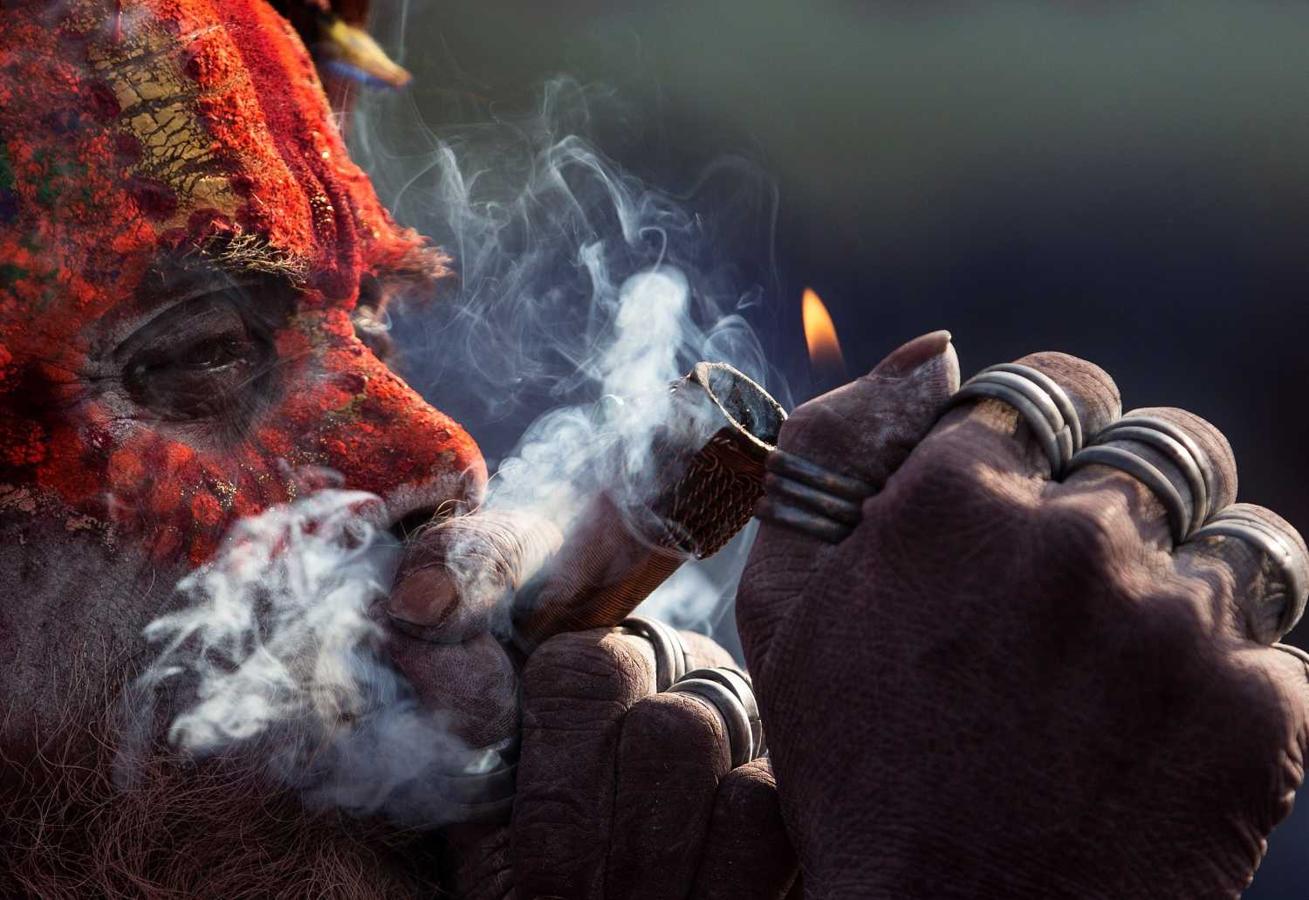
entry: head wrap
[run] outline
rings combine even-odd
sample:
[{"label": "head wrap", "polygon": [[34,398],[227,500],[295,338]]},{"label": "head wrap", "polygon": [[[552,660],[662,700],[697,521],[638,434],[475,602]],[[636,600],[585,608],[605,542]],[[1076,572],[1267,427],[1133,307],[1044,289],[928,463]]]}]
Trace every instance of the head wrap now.
[{"label": "head wrap", "polygon": [[[182,503],[199,504],[214,523],[285,494],[267,487],[274,459],[335,468],[360,487],[384,493],[401,481],[420,482],[432,472],[482,470],[477,449],[458,426],[428,406],[355,342],[349,316],[365,285],[425,282],[443,274],[445,259],[412,231],[398,226],[379,202],[368,179],[349,159],[309,55],[289,23],[261,0],[73,0],[6,4],[0,16],[0,482],[54,490],[67,502],[105,512],[107,501],[147,523],[160,511],[142,507],[128,470],[173,469],[206,456],[187,442],[116,424],[77,384],[87,358],[95,352],[93,323],[131,308],[162,259],[204,259],[220,268],[273,275],[295,285],[299,297],[295,334],[278,336],[280,352],[300,354],[307,383],[261,421],[259,459],[239,462],[246,475],[231,475],[231,461],[210,460],[218,475],[193,466],[189,476],[209,486],[183,491]],[[365,429],[388,426],[411,433],[407,445],[366,440]],[[198,533],[190,513],[167,526],[172,532]],[[263,478],[258,491],[244,482]]]}]

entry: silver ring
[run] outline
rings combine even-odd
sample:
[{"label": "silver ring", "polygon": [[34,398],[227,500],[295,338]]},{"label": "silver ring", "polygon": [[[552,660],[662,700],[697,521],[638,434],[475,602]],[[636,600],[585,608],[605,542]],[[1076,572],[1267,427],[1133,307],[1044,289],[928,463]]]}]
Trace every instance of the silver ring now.
[{"label": "silver ring", "polygon": [[771,473],[765,481],[765,487],[772,498],[790,502],[793,505],[806,507],[840,524],[852,527],[858,524],[861,518],[861,507],[855,502],[846,500],[805,484]]},{"label": "silver ring", "polygon": [[1301,662],[1305,671],[1306,679],[1309,680],[1309,653],[1298,647],[1278,642],[1271,644],[1272,649],[1277,650],[1292,656]]},{"label": "silver ring", "polygon": [[1008,404],[1020,414],[1043,451],[1051,468],[1051,478],[1058,479],[1064,475],[1071,459],[1081,446],[1082,430],[1076,411],[1066,393],[1048,376],[1032,367],[1011,363],[986,368],[971,378],[950,399],[947,410],[974,399],[994,399]]},{"label": "silver ring", "polygon": [[1187,530],[1188,535],[1203,525],[1210,515],[1216,499],[1214,486],[1215,476],[1208,456],[1186,431],[1173,423],[1156,417],[1130,415],[1111,424],[1098,434],[1093,443],[1098,445],[1112,441],[1129,440],[1145,444],[1168,458],[1184,477],[1190,489],[1192,511]]},{"label": "silver ring", "polygon": [[[729,739],[729,749],[732,767],[736,768],[757,757],[763,748],[754,738],[755,728],[746,705],[738,691],[749,688],[742,678],[735,683],[722,669],[707,669],[689,673],[670,688],[669,693],[687,693],[696,697],[718,712],[725,725]],[[753,694],[751,690],[750,698],[753,702]]]},{"label": "silver ring", "polygon": [[1172,537],[1175,544],[1184,543],[1189,532],[1189,524],[1184,500],[1168,478],[1151,462],[1122,447],[1103,445],[1092,445],[1076,453],[1069,466],[1069,473],[1090,465],[1101,465],[1122,471],[1132,476],[1151,490],[1164,506],[1170,523]]},{"label": "silver ring", "polygon": [[765,495],[756,507],[756,515],[760,518],[810,535],[829,543],[838,543],[848,537],[862,518],[862,501],[876,492],[876,487],[859,479],[834,473],[811,461],[776,448],[769,454],[766,465]]},{"label": "silver ring", "polygon": [[1061,386],[1045,373],[1033,367],[1015,363],[1003,363],[991,366],[983,370],[981,374],[992,372],[1006,372],[1022,376],[1034,382],[1046,392],[1061,414],[1064,422],[1069,428],[1073,454],[1084,446],[1084,437],[1080,419],[1073,403]]},{"label": "silver ring", "polygon": [[765,754],[767,750],[762,719],[750,677],[743,671],[730,667],[699,668],[687,673],[686,679],[699,678],[718,682],[732,691],[745,710],[750,726],[752,745],[752,758],[757,758]]},{"label": "silver ring", "polygon": [[686,649],[680,637],[675,630],[656,620],[644,617],[632,616],[622,621],[619,627],[627,633],[645,638],[653,647],[656,665],[656,690],[661,692],[666,690],[685,675],[687,668]]},{"label": "silver ring", "polygon": [[875,492],[874,486],[862,480],[832,472],[812,461],[780,449],[775,449],[769,453],[766,465],[769,471],[835,496],[858,504]]},{"label": "silver ring", "polygon": [[1265,522],[1242,510],[1238,506],[1225,510],[1193,534],[1192,540],[1215,537],[1233,538],[1245,541],[1267,556],[1281,571],[1282,582],[1289,595],[1277,627],[1277,633],[1272,635],[1255,635],[1256,640],[1267,644],[1275,641],[1292,629],[1304,613],[1309,592],[1309,562],[1299,550]]},{"label": "silver ring", "polygon": [[461,823],[480,824],[507,824],[510,820],[515,799],[518,756],[520,748],[520,737],[514,736],[496,744],[470,753],[479,756],[489,753],[494,755],[496,762],[487,768],[484,760],[479,760],[478,771],[443,770],[433,776],[438,794],[448,799],[458,812],[457,821]]}]

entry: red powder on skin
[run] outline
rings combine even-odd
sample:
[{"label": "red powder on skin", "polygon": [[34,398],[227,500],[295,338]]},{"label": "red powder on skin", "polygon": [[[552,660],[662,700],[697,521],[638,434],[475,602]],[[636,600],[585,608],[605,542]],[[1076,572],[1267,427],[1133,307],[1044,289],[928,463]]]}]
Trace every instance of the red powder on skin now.
[{"label": "red powder on skin", "polygon": [[[116,2],[84,0],[53,26],[11,6],[0,11],[0,194],[0,423],[0,483],[41,486],[75,510],[111,520],[120,533],[137,534],[159,561],[182,554],[193,563],[207,558],[230,521],[291,497],[288,468],[321,465],[341,472],[348,486],[382,493],[444,474],[470,473],[475,487],[486,474],[475,444],[456,424],[424,402],[356,341],[349,315],[361,278],[393,272],[435,277],[441,260],[411,231],[397,227],[345,152],[307,54],[291,30],[262,0],[141,0],[120,19]],[[300,260],[308,279],[298,298],[301,313],[275,336],[280,392],[237,443],[149,419],[110,419],[93,398],[99,385],[86,380],[94,322],[133,303],[160,247],[191,254],[214,237],[249,238],[275,258]],[[61,396],[34,420],[17,375],[36,359]],[[175,101],[144,106],[138,94],[143,79],[152,95]],[[163,130],[150,118],[165,107],[173,117]],[[182,136],[160,148],[159,131]],[[179,176],[170,161],[188,159]]]},{"label": "red powder on skin", "polygon": [[191,511],[193,519],[202,529],[211,530],[224,521],[224,511],[218,500],[211,494],[198,494],[191,500]]}]

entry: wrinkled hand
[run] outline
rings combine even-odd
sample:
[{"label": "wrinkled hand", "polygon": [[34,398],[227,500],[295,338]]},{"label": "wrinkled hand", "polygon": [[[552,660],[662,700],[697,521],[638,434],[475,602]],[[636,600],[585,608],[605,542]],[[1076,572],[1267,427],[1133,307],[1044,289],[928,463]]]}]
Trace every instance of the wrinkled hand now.
[{"label": "wrinkled hand", "polygon": [[[1106,465],[1084,465],[1057,481],[1032,429],[1010,404],[983,398],[942,413],[958,383],[957,362],[944,332],[911,341],[863,379],[799,408],[781,432],[780,448],[874,488],[852,533],[836,544],[771,521],[761,528],[738,598],[738,620],[762,709],[786,817],[811,896],[926,898],[969,897],[1188,898],[1237,896],[1250,879],[1273,826],[1287,814],[1303,775],[1309,684],[1302,659],[1268,645],[1287,621],[1288,588],[1279,565],[1244,539],[1201,535],[1175,544],[1164,504],[1136,478]],[[1120,415],[1119,393],[1095,365],[1048,352],[1021,360],[1055,379],[1076,407],[1087,443]],[[1209,520],[1236,497],[1236,467],[1228,443],[1210,424],[1178,409],[1141,410],[1181,428],[1210,459]],[[1304,570],[1305,546],[1293,529],[1267,509],[1239,507],[1291,551],[1293,569]],[[1153,462],[1194,511],[1186,477],[1163,453],[1129,441],[1116,443]]]},{"label": "wrinkled hand", "polygon": [[[493,607],[483,596],[455,596],[440,573],[440,533],[418,537],[393,597],[392,609],[428,623],[392,638],[394,656],[429,706],[450,714],[465,741],[481,747],[522,730],[512,822],[507,826],[463,825],[446,828],[448,885],[459,898],[508,898],[782,898],[795,878],[795,858],[783,826],[771,768],[764,758],[733,767],[728,725],[713,705],[692,694],[656,691],[659,666],[652,641],[616,628],[565,634],[547,641],[518,669],[515,652],[503,649],[489,633]],[[728,653],[706,637],[683,631],[687,669],[734,665]]]}]

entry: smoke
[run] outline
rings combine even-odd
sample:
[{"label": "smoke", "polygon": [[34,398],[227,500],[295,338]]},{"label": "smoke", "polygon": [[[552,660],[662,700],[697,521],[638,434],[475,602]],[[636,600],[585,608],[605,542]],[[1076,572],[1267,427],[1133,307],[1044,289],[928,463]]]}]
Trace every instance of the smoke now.
[{"label": "smoke", "polygon": [[[614,145],[648,133],[612,91],[559,76],[544,84],[537,106],[518,115],[496,110],[475,124],[429,128],[410,95],[369,95],[355,112],[348,131],[357,160],[371,173],[398,218],[430,236],[454,256],[459,279],[434,301],[412,303],[394,313],[393,332],[408,381],[469,428],[494,466],[487,508],[528,510],[565,528],[587,499],[603,488],[635,504],[645,497],[652,433],[666,421],[667,385],[702,360],[728,362],[786,401],[786,386],[770,367],[746,315],[762,306],[764,291],[732,261],[740,255],[769,256],[776,197],[771,181],[743,158],[721,159],[699,174],[680,195],[650,187],[605,156],[590,137],[603,130]],[[744,536],[720,554],[733,565],[690,563],[648,602],[672,624],[708,632],[723,619],[724,605],[744,562]]]},{"label": "smoke", "polygon": [[433,825],[451,820],[458,812],[441,786],[442,779],[484,770],[495,763],[495,750],[472,750],[452,734],[442,713],[421,706],[412,689],[383,658],[381,628],[368,617],[371,606],[390,584],[396,558],[394,542],[372,525],[382,513],[379,498],[362,492],[327,489],[236,523],[214,560],[179,583],[180,608],[151,622],[144,635],[159,650],[153,663],[136,681],[127,701],[133,725],[117,762],[118,781],[131,783],[150,748],[155,716],[171,717],[166,732],[169,744],[195,757],[234,754],[260,764],[264,774],[278,784],[299,789],[310,806],[331,806],[361,814],[380,813],[402,823]]},{"label": "smoke", "polygon": [[[669,384],[701,360],[729,362],[764,385],[774,380],[745,314],[760,302],[762,290],[746,285],[716,246],[718,215],[769,228],[772,190],[754,169],[732,160],[715,167],[683,198],[649,188],[606,157],[584,137],[609,96],[563,78],[547,83],[536,110],[515,118],[499,116],[438,134],[424,125],[408,94],[362,97],[351,130],[357,158],[401,220],[429,235],[455,258],[459,277],[444,296],[391,310],[391,327],[410,381],[482,440],[494,469],[485,507],[532,512],[564,528],[601,489],[638,502],[647,493],[654,434],[668,419]],[[377,498],[334,489],[315,493],[237,524],[214,561],[178,585],[182,607],[154,621],[145,632],[159,653],[132,693],[138,736],[120,758],[120,778],[130,779],[160,715],[172,745],[197,756],[238,753],[258,760],[276,781],[303,790],[308,801],[430,826],[457,817],[441,779],[495,767],[496,751],[467,748],[386,661],[382,632],[368,614],[393,577],[396,549],[376,527]],[[744,563],[744,537],[708,562],[691,562],[648,602],[673,625],[711,629]]]}]

